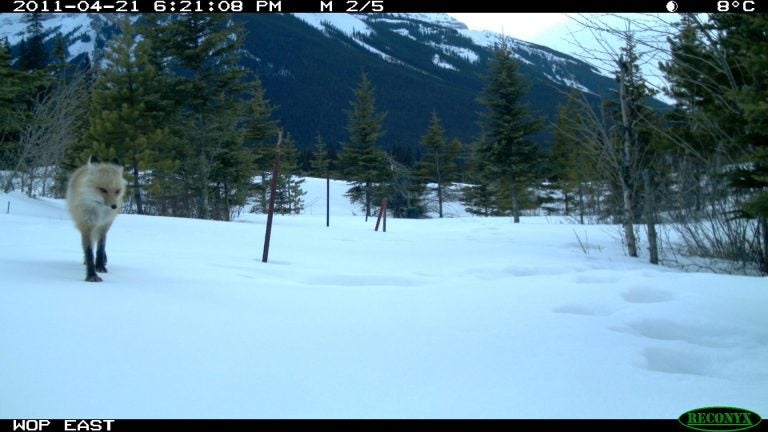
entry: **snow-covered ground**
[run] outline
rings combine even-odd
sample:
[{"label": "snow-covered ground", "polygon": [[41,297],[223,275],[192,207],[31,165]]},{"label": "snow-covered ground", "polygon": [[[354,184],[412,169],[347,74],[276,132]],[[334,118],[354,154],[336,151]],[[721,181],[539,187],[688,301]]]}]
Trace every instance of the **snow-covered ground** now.
[{"label": "snow-covered ground", "polygon": [[301,216],[276,216],[269,263],[261,263],[265,216],[249,214],[232,223],[120,214],[108,236],[109,272],[102,283],[85,283],[78,235],[60,201],[0,194],[0,418],[255,418],[266,417],[675,418],[689,409],[715,405],[738,406],[768,416],[768,286],[767,279],[674,271],[623,256],[615,227],[573,225],[556,218],[525,218],[516,226],[508,218],[388,219],[388,233],[376,232],[342,196],[345,185],[334,181],[331,227],[325,228],[324,181],[308,179],[307,211]]}]

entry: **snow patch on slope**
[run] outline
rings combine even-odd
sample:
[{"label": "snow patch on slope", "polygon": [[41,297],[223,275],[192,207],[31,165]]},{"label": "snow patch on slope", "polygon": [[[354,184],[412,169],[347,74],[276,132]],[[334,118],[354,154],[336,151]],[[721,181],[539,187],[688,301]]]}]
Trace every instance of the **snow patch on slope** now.
[{"label": "snow patch on slope", "polygon": [[[69,48],[70,59],[80,54],[89,53],[93,50],[93,42],[97,35],[91,26],[92,20],[91,14],[75,13],[52,13],[40,15],[46,36],[46,41],[58,33],[69,36],[75,40]],[[27,26],[23,21],[24,14],[5,13],[0,15],[0,38],[7,38],[10,45],[16,45],[22,40]]]},{"label": "snow patch on slope", "polygon": [[294,16],[316,28],[327,35],[327,28],[332,27],[348,36],[358,45],[387,61],[396,62],[396,59],[376,48],[360,40],[360,36],[369,36],[375,31],[365,23],[362,19],[350,14],[307,13],[295,13]]},{"label": "snow patch on slope", "polygon": [[438,54],[435,54],[432,60],[432,63],[441,68],[447,69],[450,70],[458,70],[458,69],[449,63],[445,62]]},{"label": "snow patch on slope", "polygon": [[412,36],[408,30],[407,29],[403,29],[399,28],[393,30],[394,32],[403,36],[409,38],[413,40],[416,40],[416,38]]},{"label": "snow patch on slope", "polygon": [[395,13],[388,16],[400,17],[409,21],[416,20],[434,24],[439,26],[451,28],[459,30],[462,29],[467,29],[467,25],[446,13]]},{"label": "snow patch on slope", "polygon": [[354,15],[342,13],[343,14],[315,13],[295,13],[293,15],[324,33],[326,33],[326,27],[329,26],[338,30],[353,38],[356,34],[369,35],[374,31],[361,19]]},{"label": "snow patch on slope", "polygon": [[467,48],[444,44],[430,43],[430,45],[441,50],[444,54],[449,55],[456,57],[461,58],[471,63],[475,63],[479,60],[479,56],[472,50]]}]

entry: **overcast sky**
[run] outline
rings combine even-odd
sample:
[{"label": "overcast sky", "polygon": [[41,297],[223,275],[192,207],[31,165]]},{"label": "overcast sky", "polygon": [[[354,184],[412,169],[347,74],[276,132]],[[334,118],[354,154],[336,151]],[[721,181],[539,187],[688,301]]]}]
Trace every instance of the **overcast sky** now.
[{"label": "overcast sky", "polygon": [[451,13],[450,15],[467,25],[472,30],[489,30],[505,34],[515,38],[552,47],[559,50],[567,46],[562,39],[567,36],[570,20],[566,14],[558,13]]}]

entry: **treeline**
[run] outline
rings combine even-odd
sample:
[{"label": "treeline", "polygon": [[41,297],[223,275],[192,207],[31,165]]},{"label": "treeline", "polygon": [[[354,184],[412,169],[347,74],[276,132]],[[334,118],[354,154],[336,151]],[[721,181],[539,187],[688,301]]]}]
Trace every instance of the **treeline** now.
[{"label": "treeline", "polygon": [[44,32],[40,14],[25,15],[26,34],[18,45],[15,57],[11,54],[11,47],[7,40],[0,40],[0,188],[6,192],[18,186],[31,194],[38,189],[44,194],[55,192],[54,178],[67,150],[79,140],[85,127],[85,120],[90,100],[91,76],[85,72],[91,68],[87,57],[77,65],[68,63],[69,52],[63,37],[59,32],[52,37]]},{"label": "treeline", "polygon": [[[618,31],[598,21],[582,23],[596,31],[624,39],[624,46],[613,54],[612,60],[619,89],[617,93],[590,100],[583,94],[572,94],[567,103],[559,107],[551,156],[548,161],[555,187],[562,191],[568,211],[583,221],[589,217],[622,224],[625,247],[630,256],[641,254],[637,224],[644,224],[650,262],[660,261],[656,224],[663,222],[678,232],[682,247],[669,250],[683,255],[711,258],[708,265],[717,270],[768,274],[768,104],[768,40],[765,36],[768,20],[765,15],[731,14],[714,14],[709,16],[683,15],[671,34],[664,22],[648,23],[626,21]],[[648,99],[655,94],[640,71],[643,51],[650,58],[662,50],[668,59],[659,65],[668,85],[662,91],[675,102],[671,110],[661,112],[649,108]],[[666,35],[666,45],[662,47],[652,41]]]},{"label": "treeline", "polygon": [[[387,113],[376,109],[376,86],[363,71],[345,112],[318,115],[345,121],[347,138],[341,143],[327,143],[319,133],[313,149],[299,152],[287,130],[281,153],[283,158],[277,207],[281,213],[299,213],[303,207],[300,174],[349,180],[348,197],[370,217],[385,197],[394,217],[444,216],[443,202],[460,200],[470,212],[480,215],[510,215],[516,223],[527,209],[548,209],[574,216],[580,222],[600,221],[620,224],[627,254],[662,260],[656,225],[664,222],[680,231],[685,254],[737,263],[738,271],[768,273],[768,107],[766,16],[718,14],[706,18],[685,14],[667,43],[668,59],[660,66],[669,84],[664,93],[676,103],[668,111],[653,110],[655,93],[639,69],[648,46],[630,30],[599,29],[620,36],[625,44],[611,58],[617,91],[601,95],[571,92],[553,124],[546,124],[525,103],[529,86],[507,39],[501,38],[494,47],[477,101],[483,109],[477,116],[480,134],[467,144],[447,135],[437,111],[423,113],[421,142],[381,147]],[[40,190],[40,180],[46,193],[60,194],[68,172],[93,154],[103,159],[119,158],[130,175],[131,207],[138,213],[228,220],[242,210],[265,211],[278,120],[256,74],[242,66],[244,29],[225,14],[144,15],[136,22],[122,16],[119,33],[107,44],[102,61],[68,65],[65,45],[45,49],[41,25],[33,13],[27,18],[28,30],[17,59],[12,59],[8,43],[0,44],[0,119],[0,160],[5,190],[20,186],[30,194]],[[549,128],[554,139],[547,149],[536,144],[530,137]]]},{"label": "treeline", "polygon": [[[374,110],[370,84],[364,75],[348,114],[350,139],[340,155],[341,177],[355,181],[348,196],[362,203],[367,216],[380,195],[396,203],[395,215],[414,216],[424,215],[424,196],[436,196],[439,204],[445,199],[441,194],[453,181],[465,182],[460,198],[468,210],[479,215],[511,215],[517,223],[523,210],[549,206],[544,188],[555,189],[555,204],[584,224],[586,218],[621,225],[625,252],[631,257],[646,256],[654,265],[663,259],[657,224],[664,223],[678,231],[683,246],[666,252],[712,259],[711,266],[718,270],[768,274],[768,104],[768,60],[767,18],[763,16],[717,14],[704,19],[688,14],[676,25],[676,35],[667,39],[669,59],[659,66],[669,84],[664,91],[675,102],[671,110],[654,110],[652,98],[657,95],[640,70],[649,46],[632,31],[606,29],[625,42],[611,57],[617,90],[603,96],[572,92],[552,125],[544,125],[523,101],[528,88],[508,43],[503,37],[495,46],[479,101],[484,108],[479,117],[481,133],[466,149],[458,143],[449,146],[442,134],[439,120],[434,113],[413,161],[396,154],[385,154],[374,144],[381,133],[382,114]],[[554,139],[550,148],[545,152],[529,138],[542,127],[552,127]],[[436,193],[424,195],[427,183]]]},{"label": "treeline", "polygon": [[[20,180],[30,194],[34,192],[34,179],[40,175],[40,168],[60,168],[55,188],[60,195],[68,173],[93,155],[103,160],[118,159],[126,167],[130,183],[130,208],[138,213],[228,220],[246,206],[251,196],[265,195],[264,188],[252,184],[252,178],[259,175],[268,177],[277,122],[271,118],[273,107],[265,96],[258,77],[240,65],[244,35],[242,28],[226,14],[144,15],[137,19],[121,15],[117,23],[120,30],[108,43],[99,62],[86,61],[82,67],[63,73],[48,58],[41,40],[45,39],[37,14],[29,14],[27,36],[22,42],[18,60],[10,59],[8,42],[1,46],[3,82],[1,95],[13,104],[3,104],[8,121],[2,125],[0,162],[6,173],[4,183],[6,191]],[[288,196],[294,183],[291,174],[298,162],[291,159],[291,142],[286,140],[281,196]],[[278,203],[281,211],[300,211],[300,204],[295,196],[292,202]],[[255,200],[252,208],[259,210],[262,200]],[[66,135],[62,139],[51,140],[57,134]],[[55,157],[45,156],[55,148]],[[61,57],[66,61],[66,48]]]}]

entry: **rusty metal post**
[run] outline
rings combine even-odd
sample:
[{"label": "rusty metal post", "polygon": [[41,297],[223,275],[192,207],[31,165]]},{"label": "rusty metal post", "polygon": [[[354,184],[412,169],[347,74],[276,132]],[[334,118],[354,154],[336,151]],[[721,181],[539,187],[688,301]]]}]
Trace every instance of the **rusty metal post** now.
[{"label": "rusty metal post", "polygon": [[386,198],[383,198],[380,207],[378,216],[377,221],[375,225],[375,231],[378,231],[381,222],[383,217],[384,224],[383,222],[383,232],[386,232],[386,214],[387,202]]},{"label": "rusty metal post", "polygon": [[383,198],[382,206],[383,208],[383,232],[387,232],[387,199]]},{"label": "rusty metal post", "polygon": [[279,175],[280,161],[280,146],[282,139],[283,130],[279,127],[278,132],[278,139],[275,150],[275,155],[270,190],[270,195],[268,207],[268,213],[262,260],[265,264],[268,261],[269,249],[271,237],[271,232],[276,194],[277,180]]}]

